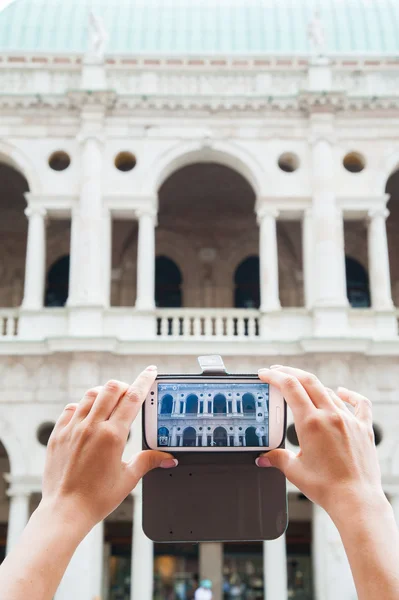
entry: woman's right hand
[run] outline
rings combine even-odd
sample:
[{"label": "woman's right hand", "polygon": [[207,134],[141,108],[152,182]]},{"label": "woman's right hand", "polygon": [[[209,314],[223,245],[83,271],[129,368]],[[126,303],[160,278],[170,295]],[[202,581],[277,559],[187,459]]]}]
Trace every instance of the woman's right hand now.
[{"label": "woman's right hand", "polygon": [[[381,476],[374,439],[371,402],[359,394],[340,388],[337,394],[326,388],[313,374],[289,367],[276,366],[269,369],[261,369],[258,374],[261,380],[277,387],[282,393],[293,413],[300,449],[297,455],[287,449],[278,449],[271,451],[257,459],[258,466],[273,466],[281,470],[291,482],[311,500],[324,508],[334,519],[334,513],[344,503],[353,505],[352,500],[365,502],[379,499],[386,502],[381,485]],[[354,412],[350,411],[345,403],[354,406]]]}]

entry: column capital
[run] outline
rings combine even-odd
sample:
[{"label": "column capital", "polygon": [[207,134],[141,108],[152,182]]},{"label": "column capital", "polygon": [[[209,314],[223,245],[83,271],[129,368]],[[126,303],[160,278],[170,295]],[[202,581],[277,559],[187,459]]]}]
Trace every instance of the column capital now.
[{"label": "column capital", "polygon": [[157,219],[157,211],[154,207],[150,206],[148,207],[142,207],[135,209],[134,208],[134,213],[137,219],[139,219],[143,217],[147,216],[151,217],[155,222]]},{"label": "column capital", "polygon": [[3,476],[6,482],[9,483],[9,487],[7,491],[7,497],[21,497],[29,496],[34,493],[41,491],[41,478],[37,477],[27,476],[16,476],[6,472]]},{"label": "column capital", "polygon": [[27,217],[29,218],[36,215],[37,216],[46,217],[47,213],[46,207],[33,205],[28,205],[24,212]]},{"label": "column capital", "polygon": [[92,140],[96,141],[100,145],[104,145],[106,138],[106,134],[99,130],[91,131],[82,129],[75,138],[80,146],[84,145],[88,140]]},{"label": "column capital", "polygon": [[261,206],[257,211],[257,221],[259,225],[263,219],[269,217],[276,219],[280,216],[280,212],[276,207],[270,206]]},{"label": "column capital", "polygon": [[381,206],[379,207],[373,208],[369,210],[367,215],[369,220],[372,220],[376,218],[383,218],[385,221],[389,216],[390,212],[385,206]]}]

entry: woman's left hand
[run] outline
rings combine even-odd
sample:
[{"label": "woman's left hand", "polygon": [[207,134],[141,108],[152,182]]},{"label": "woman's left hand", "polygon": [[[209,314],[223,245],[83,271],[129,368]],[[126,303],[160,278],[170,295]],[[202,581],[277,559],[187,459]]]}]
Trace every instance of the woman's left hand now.
[{"label": "woman's left hand", "polygon": [[114,380],[109,381],[102,387],[98,387],[87,391],[80,403],[67,405],[58,420],[48,443],[46,463],[43,482],[42,505],[55,507],[67,517],[74,517],[87,531],[113,511],[128,495],[147,472],[157,467],[170,468],[176,466],[177,462],[171,455],[156,451],[142,451],[127,462],[122,461],[122,457],[132,423],[136,417],[156,377],[156,367],[150,367],[143,371],[132,385]]}]

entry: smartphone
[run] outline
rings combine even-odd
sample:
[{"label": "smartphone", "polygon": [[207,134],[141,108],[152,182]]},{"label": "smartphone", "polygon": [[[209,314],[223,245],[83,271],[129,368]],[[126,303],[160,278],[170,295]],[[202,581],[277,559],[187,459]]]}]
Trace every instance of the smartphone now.
[{"label": "smartphone", "polygon": [[202,452],[217,451],[229,452],[240,451],[263,451],[280,447],[285,435],[285,401],[280,391],[276,388],[260,381],[257,376],[247,376],[242,378],[233,376],[220,377],[214,376],[184,377],[160,376],[154,383],[144,405],[144,433],[146,444],[150,449],[178,451]]}]

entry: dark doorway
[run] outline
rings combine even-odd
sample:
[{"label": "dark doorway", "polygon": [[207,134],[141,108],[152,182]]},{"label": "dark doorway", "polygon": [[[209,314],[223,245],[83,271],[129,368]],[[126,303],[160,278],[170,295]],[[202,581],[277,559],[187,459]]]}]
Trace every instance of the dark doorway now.
[{"label": "dark doorway", "polygon": [[197,414],[198,412],[198,398],[196,395],[192,394],[192,395],[188,396],[186,402],[186,413],[189,414]]},{"label": "dark doorway", "polygon": [[235,274],[235,298],[234,300],[236,308],[259,308],[260,304],[260,273],[259,256],[251,256],[244,260],[237,268]]},{"label": "dark doorway", "polygon": [[57,260],[50,268],[48,272],[45,299],[45,307],[64,307],[67,301],[69,293],[69,282],[70,260],[69,254]]},{"label": "dark doorway", "polygon": [[255,427],[249,427],[248,429],[247,427],[245,434],[246,446],[259,446],[259,438],[256,434],[256,432]]},{"label": "dark doorway", "polygon": [[222,447],[226,447],[227,445],[227,434],[226,430],[222,427],[219,427],[214,430],[213,440],[214,442],[214,446]]},{"label": "dark doorway", "polygon": [[226,414],[227,411],[226,398],[223,394],[217,394],[214,399],[214,403],[213,414]]},{"label": "dark doorway", "polygon": [[370,301],[370,297],[369,280],[367,272],[363,266],[356,260],[347,256],[345,260],[346,266],[347,295],[350,305],[354,308],[369,308],[371,304]]},{"label": "dark doorway", "polygon": [[166,395],[162,398],[161,410],[161,414],[171,414],[173,406],[173,398],[170,394]]},{"label": "dark doorway", "polygon": [[255,400],[254,396],[250,393],[246,393],[243,397],[243,410],[244,414],[255,414]]},{"label": "dark doorway", "polygon": [[164,256],[160,256],[156,258],[155,275],[155,290],[156,306],[160,308],[180,308],[182,305],[182,293],[181,289],[182,281],[182,276],[179,268],[174,261]]},{"label": "dark doorway", "polygon": [[196,445],[196,432],[194,428],[193,427],[189,427],[184,430],[183,435],[183,446],[186,447],[195,447]]}]

